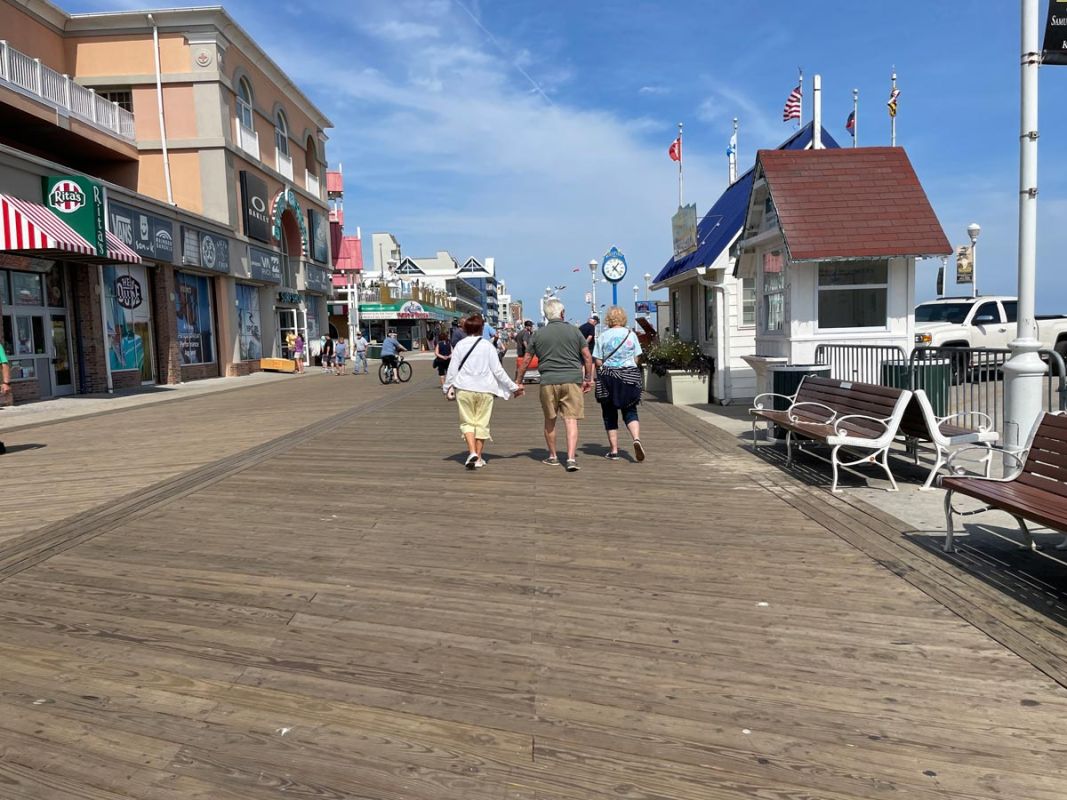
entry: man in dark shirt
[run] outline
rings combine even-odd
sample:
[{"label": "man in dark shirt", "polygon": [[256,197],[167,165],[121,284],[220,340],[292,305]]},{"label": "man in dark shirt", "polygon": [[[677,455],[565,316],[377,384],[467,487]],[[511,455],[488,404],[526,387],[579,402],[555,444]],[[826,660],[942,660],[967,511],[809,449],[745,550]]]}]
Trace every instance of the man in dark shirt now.
[{"label": "man in dark shirt", "polygon": [[516,346],[516,363],[515,374],[517,376],[526,354],[528,351],[529,343],[533,335],[533,322],[530,320],[526,320],[521,328],[517,333],[515,338]]},{"label": "man in dark shirt", "polygon": [[585,340],[591,354],[595,344],[596,329],[600,322],[599,315],[593,314],[586,323],[582,324],[579,328]]}]

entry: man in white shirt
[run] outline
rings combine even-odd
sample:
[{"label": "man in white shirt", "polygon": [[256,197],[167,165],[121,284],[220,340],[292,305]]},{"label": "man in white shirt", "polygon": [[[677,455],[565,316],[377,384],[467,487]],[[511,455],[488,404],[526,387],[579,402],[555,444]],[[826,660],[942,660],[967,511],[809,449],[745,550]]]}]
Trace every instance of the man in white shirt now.
[{"label": "man in white shirt", "polygon": [[[367,358],[368,342],[364,337],[361,330],[356,330],[356,337],[353,342],[353,375],[364,374],[368,374],[368,365]],[[362,369],[359,368],[362,364]]]}]

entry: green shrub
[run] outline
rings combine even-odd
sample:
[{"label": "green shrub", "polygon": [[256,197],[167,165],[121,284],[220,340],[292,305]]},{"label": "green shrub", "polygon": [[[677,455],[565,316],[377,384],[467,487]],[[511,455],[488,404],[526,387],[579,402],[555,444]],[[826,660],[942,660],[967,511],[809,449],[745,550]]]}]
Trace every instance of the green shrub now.
[{"label": "green shrub", "polygon": [[644,353],[644,361],[655,375],[662,376],[669,370],[683,370],[689,374],[710,375],[714,368],[714,360],[703,353],[698,344],[681,340],[675,337],[667,337],[652,343]]}]

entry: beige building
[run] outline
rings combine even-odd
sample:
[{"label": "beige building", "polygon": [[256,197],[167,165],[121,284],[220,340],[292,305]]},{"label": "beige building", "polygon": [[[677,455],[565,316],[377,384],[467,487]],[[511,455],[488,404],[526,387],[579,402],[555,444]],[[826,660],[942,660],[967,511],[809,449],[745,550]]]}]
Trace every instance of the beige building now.
[{"label": "beige building", "polygon": [[[330,235],[325,189],[325,131],[331,123],[222,7],[71,15],[42,0],[0,0],[0,194],[39,204],[44,202],[40,179],[52,174],[96,178],[105,193],[107,226],[142,257],[133,277],[145,283],[145,294],[161,300],[150,311],[153,329],[169,316],[174,330],[157,329],[151,349],[154,365],[139,370],[159,383],[258,370],[261,356],[289,354],[285,342],[291,333],[314,339],[327,323],[326,300],[330,290]],[[141,238],[162,226],[171,246],[153,250]],[[32,251],[6,243],[0,251],[32,258]],[[124,381],[108,373],[108,386],[126,386]]]}]

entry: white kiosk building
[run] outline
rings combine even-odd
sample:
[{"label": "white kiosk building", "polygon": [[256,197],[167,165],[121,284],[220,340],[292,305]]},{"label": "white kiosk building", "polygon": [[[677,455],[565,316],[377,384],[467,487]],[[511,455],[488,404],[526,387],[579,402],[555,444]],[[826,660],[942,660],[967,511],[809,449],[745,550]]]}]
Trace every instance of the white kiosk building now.
[{"label": "white kiosk building", "polygon": [[[857,344],[896,347],[910,353],[914,337],[915,267],[917,258],[949,255],[953,251],[904,150],[899,147],[759,151],[741,239],[737,246],[739,279],[754,282],[756,299],[755,358],[745,359],[759,371],[771,364],[813,365],[819,344]],[[856,375],[857,380],[879,380],[877,375]]]}]

